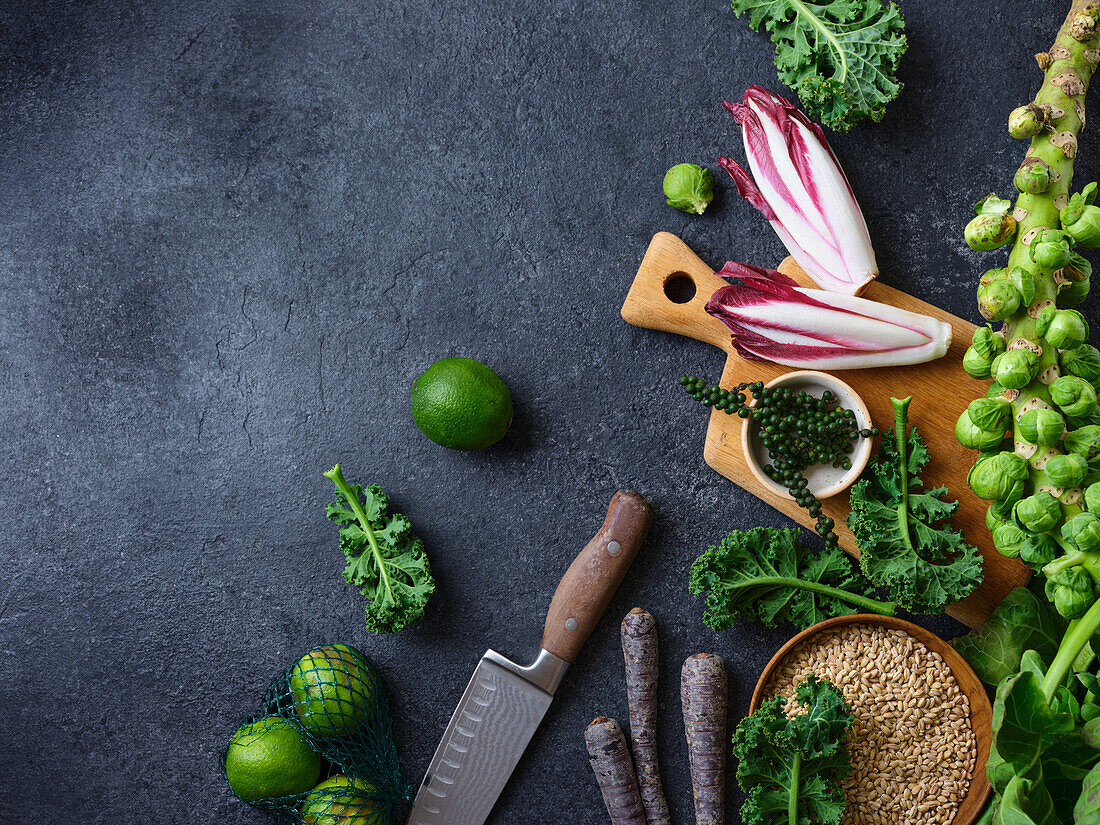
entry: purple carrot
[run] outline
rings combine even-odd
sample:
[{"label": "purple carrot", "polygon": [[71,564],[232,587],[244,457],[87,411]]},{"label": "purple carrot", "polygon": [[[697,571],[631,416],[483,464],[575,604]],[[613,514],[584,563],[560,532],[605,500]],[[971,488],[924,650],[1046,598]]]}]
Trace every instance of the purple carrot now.
[{"label": "purple carrot", "polygon": [[646,825],[645,813],[625,737],[617,721],[606,717],[598,717],[589,724],[585,732],[585,740],[590,761],[611,820],[612,825]]},{"label": "purple carrot", "polygon": [[683,665],[681,679],[681,694],[685,729],[688,747],[697,825],[725,825],[724,793],[726,756],[727,676],[723,659],[712,654],[700,653],[688,658]]},{"label": "purple carrot", "polygon": [[648,825],[670,825],[670,818],[660,776],[656,745],[658,658],[658,642],[653,615],[636,606],[623,619],[621,625],[622,650],[624,655],[629,709],[631,740],[637,779]]}]

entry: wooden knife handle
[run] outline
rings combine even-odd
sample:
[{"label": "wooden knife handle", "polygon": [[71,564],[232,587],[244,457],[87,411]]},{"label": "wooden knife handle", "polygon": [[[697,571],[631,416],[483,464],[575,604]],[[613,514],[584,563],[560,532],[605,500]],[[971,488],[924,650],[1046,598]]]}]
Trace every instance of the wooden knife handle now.
[{"label": "wooden knife handle", "polygon": [[605,520],[601,528],[574,560],[557,587],[548,611],[541,644],[542,648],[571,664],[601,617],[635,557],[649,530],[653,516],[651,505],[640,493],[624,490],[616,493],[611,500]]}]

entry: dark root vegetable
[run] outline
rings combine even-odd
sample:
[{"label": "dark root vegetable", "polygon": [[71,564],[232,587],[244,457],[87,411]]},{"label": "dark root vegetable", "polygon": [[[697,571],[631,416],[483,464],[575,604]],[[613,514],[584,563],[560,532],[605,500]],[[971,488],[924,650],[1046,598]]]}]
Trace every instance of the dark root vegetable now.
[{"label": "dark root vegetable", "polygon": [[621,624],[621,638],[624,657],[630,721],[631,743],[639,788],[649,825],[670,825],[670,818],[660,776],[656,742],[658,662],[658,643],[654,617],[636,606],[624,618]]},{"label": "dark root vegetable", "polygon": [[681,679],[681,694],[685,730],[688,747],[697,825],[725,825],[724,795],[726,759],[727,676],[724,662],[720,657],[704,652],[688,658],[683,665]]},{"label": "dark root vegetable", "polygon": [[605,717],[598,717],[590,723],[585,732],[585,740],[590,761],[603,797],[612,825],[647,825],[643,806],[626,741],[620,726],[615,720]]}]

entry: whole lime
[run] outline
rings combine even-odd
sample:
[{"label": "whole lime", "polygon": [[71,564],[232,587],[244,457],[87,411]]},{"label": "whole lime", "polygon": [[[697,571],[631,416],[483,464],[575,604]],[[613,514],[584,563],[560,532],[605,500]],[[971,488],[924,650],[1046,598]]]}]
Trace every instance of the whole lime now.
[{"label": "whole lime", "polygon": [[235,732],[228,746],[225,765],[226,776],[233,791],[243,800],[252,801],[266,797],[280,797],[305,792],[315,785],[320,772],[320,759],[288,721],[276,716],[269,716],[244,725]]},{"label": "whole lime", "polygon": [[414,421],[423,434],[436,443],[452,449],[471,450],[487,447],[497,442],[505,435],[513,417],[513,405],[508,389],[498,375],[486,365],[470,358],[452,357],[438,360],[412,383],[411,408]]},{"label": "whole lime", "polygon": [[336,775],[317,785],[305,798],[300,808],[300,820],[303,825],[388,825],[388,818],[379,803],[365,795],[375,790],[374,786],[362,779]]},{"label": "whole lime", "polygon": [[310,650],[292,667],[289,682],[295,712],[304,728],[316,735],[333,737],[344,736],[355,732],[373,712],[380,687],[362,656],[346,645],[330,644]]}]

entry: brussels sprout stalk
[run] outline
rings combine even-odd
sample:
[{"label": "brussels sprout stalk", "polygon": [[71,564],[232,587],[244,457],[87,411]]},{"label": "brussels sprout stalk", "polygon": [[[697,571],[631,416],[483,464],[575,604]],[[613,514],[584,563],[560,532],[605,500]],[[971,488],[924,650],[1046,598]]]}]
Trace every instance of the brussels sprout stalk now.
[{"label": "brussels sprout stalk", "polygon": [[1091,558],[1094,531],[1100,539],[1100,525],[1068,522],[1083,512],[1082,487],[1100,478],[1091,466],[1100,450],[1100,434],[1086,428],[1100,423],[1094,380],[1100,379],[1100,360],[1087,345],[1088,325],[1083,315],[1069,308],[1086,296],[1092,267],[1074,249],[1100,246],[1100,207],[1093,206],[1097,189],[1093,183],[1071,196],[1073,167],[1084,118],[1084,96],[1100,57],[1100,8],[1089,0],[1075,0],[1049,52],[1036,55],[1044,80],[1033,101],[1012,112],[1008,129],[1014,137],[1031,140],[1024,161],[1012,180],[1018,195],[1011,211],[994,193],[981,200],[964,237],[974,249],[984,251],[1012,241],[1006,267],[986,271],[978,288],[979,309],[986,320],[1003,322],[1000,330],[980,328],[963,362],[970,376],[995,380],[986,398],[1010,404],[1009,417],[995,403],[975,402],[960,419],[955,432],[961,444],[984,451],[969,478],[974,493],[993,502],[989,526],[1007,548],[1055,547],[1070,554],[1053,562],[1042,553],[1020,553],[1037,568],[1047,567],[1047,594],[1069,619],[1092,614],[1095,595],[1100,592],[1100,559],[1093,565]]}]

